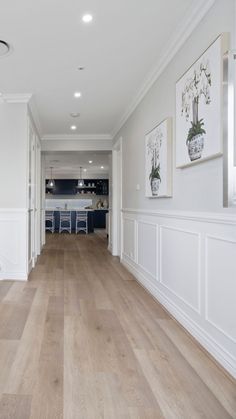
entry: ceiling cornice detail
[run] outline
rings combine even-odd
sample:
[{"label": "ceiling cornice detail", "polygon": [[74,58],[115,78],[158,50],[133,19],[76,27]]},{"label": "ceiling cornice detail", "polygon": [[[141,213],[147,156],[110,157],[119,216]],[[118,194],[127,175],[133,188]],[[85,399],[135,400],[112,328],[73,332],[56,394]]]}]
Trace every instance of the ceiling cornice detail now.
[{"label": "ceiling cornice detail", "polygon": [[70,140],[68,141],[74,140],[78,141],[78,140],[82,141],[91,140],[96,140],[100,141],[103,140],[112,141],[113,138],[111,134],[58,134],[60,135],[53,134],[50,134],[42,136],[42,141],[63,141]]},{"label": "ceiling cornice detail", "polygon": [[176,54],[180,49],[203,18],[216,1],[214,0],[198,0],[185,16],[183,20],[177,30],[172,37],[163,50],[164,52],[153,69],[146,78],[143,84],[135,97],[128,107],[123,115],[120,120],[114,128],[111,134],[113,138],[114,138],[125,123],[149,90],[154,83],[160,76]]},{"label": "ceiling cornice detail", "polygon": [[2,94],[1,97],[2,100],[7,103],[29,103],[32,97],[32,94],[30,93],[26,94],[22,94],[20,93],[16,94],[10,93],[12,94]]}]

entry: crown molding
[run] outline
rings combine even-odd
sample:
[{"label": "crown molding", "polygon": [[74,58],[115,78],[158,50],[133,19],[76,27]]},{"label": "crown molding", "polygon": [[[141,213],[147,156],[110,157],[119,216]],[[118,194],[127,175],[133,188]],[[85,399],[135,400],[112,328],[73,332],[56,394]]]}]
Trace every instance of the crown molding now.
[{"label": "crown molding", "polygon": [[35,126],[38,132],[39,137],[41,137],[41,132],[42,132],[37,108],[36,106],[34,97],[32,93],[7,93],[5,94],[1,94],[0,97],[1,101],[6,103],[13,104],[21,103],[29,105],[28,106],[29,112],[31,116]]},{"label": "crown molding", "polygon": [[167,43],[158,61],[152,70],[147,76],[137,94],[132,101],[121,118],[117,125],[113,129],[111,134],[113,139],[131,115],[155,82],[157,80],[174,57],[209,10],[212,7],[216,0],[198,0],[188,11],[185,15],[177,29],[174,33],[171,38]]},{"label": "crown molding", "polygon": [[31,93],[27,94],[23,94],[19,93],[17,94],[11,93],[9,94],[1,94],[1,98],[4,102],[9,103],[29,103],[32,97],[32,95]]},{"label": "crown molding", "polygon": [[57,134],[59,135],[53,134],[50,134],[42,136],[42,141],[69,141],[73,140],[78,141],[96,140],[100,141],[103,140],[112,141],[113,139],[112,135],[110,134]]}]

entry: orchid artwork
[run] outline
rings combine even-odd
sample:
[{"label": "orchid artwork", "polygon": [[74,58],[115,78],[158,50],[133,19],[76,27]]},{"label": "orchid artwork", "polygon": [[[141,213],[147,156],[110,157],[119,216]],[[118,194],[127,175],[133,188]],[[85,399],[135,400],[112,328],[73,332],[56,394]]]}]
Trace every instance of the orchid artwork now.
[{"label": "orchid artwork", "polygon": [[170,140],[169,136],[170,126],[170,120],[165,120],[146,135],[146,197],[154,197],[169,196],[170,192],[169,182],[170,184],[169,175],[169,164],[171,150],[170,150]]},{"label": "orchid artwork", "polygon": [[192,66],[181,78],[176,85],[176,159],[177,167],[182,167],[217,156],[221,153],[221,127],[220,122],[221,108],[222,58],[221,37],[219,37]]}]

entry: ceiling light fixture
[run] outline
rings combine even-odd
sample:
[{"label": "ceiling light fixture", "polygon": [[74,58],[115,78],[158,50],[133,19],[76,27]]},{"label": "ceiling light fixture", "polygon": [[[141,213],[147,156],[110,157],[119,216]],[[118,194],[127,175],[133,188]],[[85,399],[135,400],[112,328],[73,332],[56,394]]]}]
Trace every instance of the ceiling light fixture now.
[{"label": "ceiling light fixture", "polygon": [[74,131],[75,130],[77,129],[76,125],[71,125],[70,129]]},{"label": "ceiling light fixture", "polygon": [[69,114],[71,115],[70,116],[74,118],[76,118],[80,116],[80,113],[73,112]]},{"label": "ceiling light fixture", "polygon": [[47,184],[47,188],[49,189],[53,189],[55,186],[55,181],[52,176],[52,171],[53,167],[50,167],[51,171],[51,176]]},{"label": "ceiling light fixture", "polygon": [[82,18],[82,21],[85,23],[89,23],[93,20],[93,16],[92,15],[88,13],[89,14],[84,14]]},{"label": "ceiling light fixture", "polygon": [[82,168],[80,165],[80,178],[78,179],[78,183],[77,188],[83,188],[84,186],[84,181],[82,177]]},{"label": "ceiling light fixture", "polygon": [[75,92],[74,95],[75,98],[80,98],[81,96],[81,92]]},{"label": "ceiling light fixture", "polygon": [[0,57],[7,55],[10,51],[10,45],[6,42],[2,40],[0,40]]},{"label": "ceiling light fixture", "polygon": [[82,170],[85,172],[87,172],[87,169],[85,168]]},{"label": "ceiling light fixture", "polygon": [[89,164],[92,164],[94,162],[91,160],[89,160]]},{"label": "ceiling light fixture", "polygon": [[104,169],[104,166],[101,166],[101,169]]}]

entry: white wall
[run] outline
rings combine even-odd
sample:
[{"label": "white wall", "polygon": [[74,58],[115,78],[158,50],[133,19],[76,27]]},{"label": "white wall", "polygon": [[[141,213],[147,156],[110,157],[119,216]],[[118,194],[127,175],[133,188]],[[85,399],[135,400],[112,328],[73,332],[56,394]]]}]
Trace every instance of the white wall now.
[{"label": "white wall", "polygon": [[26,187],[27,179],[27,110],[27,105],[22,103],[14,104],[0,103],[0,191],[0,208],[27,208],[27,191]]},{"label": "white wall", "polygon": [[[147,94],[126,123],[116,136],[115,141],[121,136],[123,140],[123,175],[124,181],[123,204],[124,208],[171,209],[177,210],[210,211],[227,212],[231,210],[223,210],[222,204],[223,200],[222,191],[222,157],[181,170],[175,168],[175,141],[173,146],[173,198],[153,200],[145,198],[144,184],[144,161],[145,155],[144,140],[145,134],[151,130],[156,124],[168,117],[173,117],[173,136],[175,140],[175,83],[182,75],[220,33],[225,32],[231,32],[231,46],[234,40],[235,16],[235,0],[216,0],[215,4],[202,21]],[[141,187],[140,191],[135,191],[137,182]]]},{"label": "white wall", "polygon": [[[235,4],[233,0],[216,0],[213,6],[170,63],[114,138],[115,143],[119,137],[123,137],[123,226],[122,261],[135,276],[208,350],[230,373],[236,377],[236,321],[235,300],[232,296],[236,296],[236,222],[235,209],[223,209],[222,170],[222,157],[181,170],[175,168],[175,83],[188,68],[204,51],[221,32],[231,32],[231,47],[234,46]],[[144,167],[145,163],[145,136],[157,123],[168,117],[173,117],[173,198],[149,199],[145,197]],[[136,184],[140,184],[140,190],[136,190]]]},{"label": "white wall", "polygon": [[[35,259],[39,250],[39,243],[36,244],[36,239],[41,237],[34,235],[39,228],[40,214],[38,214],[37,228],[36,229],[35,215],[37,211],[30,214],[34,214],[32,226],[30,230],[29,215],[29,130],[29,121],[31,119],[32,133],[35,137],[36,130],[30,116],[25,98],[23,96],[22,103],[18,98],[10,103],[6,102],[0,102],[0,212],[0,279],[6,279],[27,280],[29,269],[29,255],[32,244],[32,236],[34,239],[34,247],[32,247]],[[38,166],[40,158],[40,141],[34,144],[34,155],[33,159],[34,171],[36,163],[35,157],[37,143],[39,145],[38,154]],[[31,183],[31,189],[36,193],[36,183],[35,176]],[[34,198],[34,205],[40,206],[40,195],[36,202]],[[30,234],[31,240],[28,239]],[[40,178],[40,170],[38,174]]]}]

